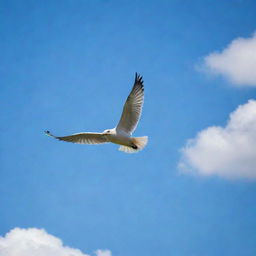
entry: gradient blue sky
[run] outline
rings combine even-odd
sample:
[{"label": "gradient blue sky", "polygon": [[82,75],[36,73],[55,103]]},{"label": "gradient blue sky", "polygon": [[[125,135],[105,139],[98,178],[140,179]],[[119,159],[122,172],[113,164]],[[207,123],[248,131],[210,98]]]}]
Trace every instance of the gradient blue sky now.
[{"label": "gradient blue sky", "polygon": [[[180,157],[180,150],[189,138],[194,137],[200,130],[213,125],[225,125],[229,115],[239,105],[256,98],[256,88],[233,88],[225,79],[213,78],[197,70],[196,66],[201,63],[203,57],[217,50],[221,50],[237,37],[249,37],[256,29],[256,2],[235,0],[153,1],[81,1],[25,1],[0,1],[0,32],[1,65],[0,69],[1,95],[0,136],[1,140],[0,203],[0,235],[2,236],[15,227],[27,228],[32,227],[43,228],[49,233],[62,239],[64,243],[89,254],[99,248],[112,250],[112,256],[167,256],[201,256],[232,255],[251,256],[256,255],[256,181],[239,179],[231,180],[213,176],[206,178],[180,173],[177,167]],[[47,129],[60,136],[82,131],[99,131],[116,126],[123,104],[133,84],[135,71],[143,75],[145,87],[145,102],[141,121],[135,133],[136,136],[149,135],[149,145],[138,154],[126,154],[117,150],[117,145],[86,146],[59,142],[44,135],[43,131]]]}]

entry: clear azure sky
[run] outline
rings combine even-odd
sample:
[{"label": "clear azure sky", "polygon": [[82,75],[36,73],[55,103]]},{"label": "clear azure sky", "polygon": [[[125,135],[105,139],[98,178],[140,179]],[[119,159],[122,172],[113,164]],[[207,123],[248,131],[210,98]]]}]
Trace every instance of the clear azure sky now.
[{"label": "clear azure sky", "polygon": [[[205,57],[214,52],[221,52],[236,38],[250,38],[256,30],[256,2],[252,0],[197,0],[143,1],[92,0],[34,1],[2,0],[0,4],[0,86],[1,98],[0,121],[0,236],[4,237],[15,228],[26,229],[30,228],[43,229],[49,234],[62,240],[64,245],[81,250],[85,254],[94,255],[96,250],[109,250],[96,255],[111,256],[252,256],[256,255],[256,179],[228,178],[217,175],[204,176],[181,171],[178,167],[186,142],[208,127],[215,126],[225,127],[230,114],[250,99],[256,99],[256,87],[234,87],[229,80],[202,72],[200,68]],[[149,136],[149,142],[145,149],[137,154],[128,154],[118,151],[118,145],[79,145],[57,141],[44,135],[43,131],[48,130],[59,136],[85,131],[100,132],[117,124],[124,103],[133,83],[136,71],[143,76],[145,89],[145,102],[141,119],[134,136]],[[0,246],[0,256],[6,256],[3,251]]]}]

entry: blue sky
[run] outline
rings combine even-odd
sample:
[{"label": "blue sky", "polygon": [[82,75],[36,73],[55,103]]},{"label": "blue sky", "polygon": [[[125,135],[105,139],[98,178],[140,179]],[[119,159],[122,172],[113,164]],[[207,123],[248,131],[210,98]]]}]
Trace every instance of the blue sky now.
[{"label": "blue sky", "polygon": [[[255,110],[254,104],[249,106],[248,100],[256,98],[256,82],[249,86],[242,79],[237,86],[225,77],[225,71],[215,68],[214,72],[221,75],[211,75],[212,62],[205,57],[217,52],[221,55],[235,39],[254,40],[252,36],[256,29],[256,2],[251,0],[209,1],[202,0],[188,1],[86,1],[16,1],[0,1],[1,58],[0,76],[1,88],[1,126],[0,217],[0,237],[16,228],[26,229],[30,228],[45,229],[48,234],[60,238],[64,244],[91,255],[98,249],[105,250],[105,256],[159,255],[188,256],[238,255],[251,256],[256,254],[256,194],[255,175],[256,165],[246,151],[243,164],[250,162],[249,176],[243,178],[243,169],[238,169],[240,177],[233,177],[233,167],[227,164],[216,171],[195,162],[193,157],[180,150],[192,149],[198,157],[197,146],[201,140],[195,136],[209,127],[226,127],[230,114],[242,106]],[[49,130],[58,135],[66,135],[82,131],[101,131],[115,126],[119,119],[124,102],[133,84],[135,71],[143,75],[145,87],[145,101],[142,118],[134,136],[149,136],[149,142],[146,148],[137,154],[126,154],[117,150],[118,146],[113,144],[96,146],[71,144],[57,141],[44,135],[43,130]],[[185,154],[187,168],[197,169],[196,174],[177,168]],[[247,142],[237,147],[230,142],[237,150],[250,147]],[[211,153],[208,163],[220,157]],[[194,144],[189,146],[186,142],[194,137]]]}]

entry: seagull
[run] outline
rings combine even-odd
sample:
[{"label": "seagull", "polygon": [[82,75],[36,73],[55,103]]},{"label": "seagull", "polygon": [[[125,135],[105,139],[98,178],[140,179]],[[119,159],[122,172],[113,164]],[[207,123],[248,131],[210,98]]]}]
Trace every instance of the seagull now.
[{"label": "seagull", "polygon": [[144,87],[143,83],[142,76],[136,73],[135,76],[135,81],[132,89],[123,107],[122,115],[118,124],[115,128],[105,130],[101,133],[91,132],[83,132],[61,137],[55,136],[48,131],[45,131],[46,135],[50,136],[56,139],[63,141],[81,144],[93,144],[112,143],[120,145],[119,150],[128,153],[135,153],[143,149],[146,145],[148,141],[148,136],[140,137],[131,137],[138,124],[142,111],[143,104],[144,100]]}]

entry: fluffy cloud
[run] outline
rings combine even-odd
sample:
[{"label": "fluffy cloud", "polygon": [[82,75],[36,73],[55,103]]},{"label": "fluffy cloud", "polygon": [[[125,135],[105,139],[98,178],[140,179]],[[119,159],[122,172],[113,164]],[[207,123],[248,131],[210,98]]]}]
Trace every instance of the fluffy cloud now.
[{"label": "fluffy cloud", "polygon": [[204,58],[204,69],[211,73],[216,74],[222,75],[230,81],[235,85],[240,86],[256,86],[256,74],[255,70],[256,62],[256,33],[250,38],[239,38],[234,40],[221,52],[216,52],[212,53]]},{"label": "fluffy cloud", "polygon": [[226,126],[225,127],[213,126],[199,132],[195,138],[188,141],[187,145],[181,150],[182,154],[181,160],[179,166],[184,172],[193,172],[198,174],[207,176],[212,175],[217,175],[229,178],[243,178],[256,179],[256,100],[251,100],[245,104],[240,106],[231,114]]},{"label": "fluffy cloud", "polygon": [[[45,230],[41,229],[33,228],[24,229],[16,228],[7,233],[5,237],[0,237],[0,256],[26,256],[30,255],[37,256],[89,256],[88,254],[84,254],[78,249],[71,248],[63,245],[62,241],[58,238],[52,235],[48,234]],[[111,252],[108,250],[99,250],[95,252],[97,256],[111,256]]]}]

